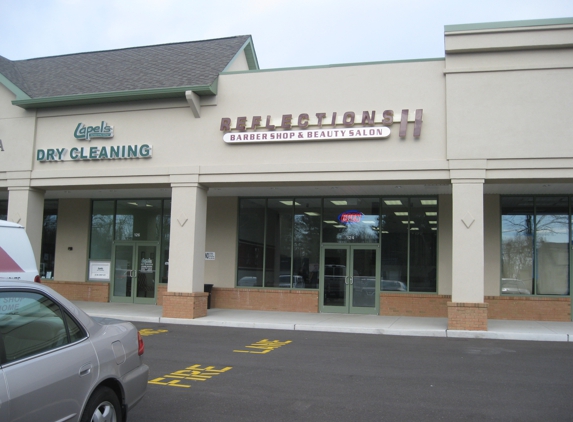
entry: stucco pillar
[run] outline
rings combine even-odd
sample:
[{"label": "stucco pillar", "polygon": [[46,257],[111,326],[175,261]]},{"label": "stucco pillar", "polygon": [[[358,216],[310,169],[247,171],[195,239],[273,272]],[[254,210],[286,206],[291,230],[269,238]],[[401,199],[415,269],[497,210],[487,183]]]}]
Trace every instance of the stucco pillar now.
[{"label": "stucco pillar", "polygon": [[88,264],[91,209],[91,201],[89,198],[75,199],[64,199],[62,198],[58,200],[58,214],[56,238],[56,245],[54,269],[54,280],[71,282],[86,281],[86,268]]},{"label": "stucco pillar", "polygon": [[196,183],[172,183],[171,221],[170,232],[168,287],[163,300],[163,316],[175,318],[195,318],[207,315],[207,295],[204,291],[205,248],[206,232],[207,200],[207,189]]},{"label": "stucco pillar", "polygon": [[42,239],[43,223],[44,199],[44,191],[28,187],[9,187],[8,211],[7,220],[24,226],[31,243],[34,253],[37,266],[39,269]]},{"label": "stucco pillar", "polygon": [[487,305],[484,301],[484,214],[483,179],[463,179],[459,180],[452,180],[452,269],[452,301],[448,303],[448,329],[461,330],[487,330]]}]

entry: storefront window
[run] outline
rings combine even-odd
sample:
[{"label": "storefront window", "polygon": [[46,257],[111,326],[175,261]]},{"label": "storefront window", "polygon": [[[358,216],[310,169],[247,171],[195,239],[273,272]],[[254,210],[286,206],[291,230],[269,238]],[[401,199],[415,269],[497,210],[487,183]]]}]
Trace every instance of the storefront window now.
[{"label": "storefront window", "polygon": [[[165,201],[166,205],[164,210],[164,201],[160,199],[141,199],[133,200],[95,200],[92,204],[92,215],[89,258],[93,260],[110,260],[112,256],[113,241],[162,241],[163,256],[167,258],[161,263],[164,268],[168,263],[169,233],[170,211],[170,201]],[[166,267],[162,273],[162,280],[167,277]],[[160,237],[163,232],[165,237]],[[165,218],[164,212],[168,213]]]},{"label": "storefront window", "polygon": [[323,242],[328,243],[379,243],[379,231],[380,223],[379,219],[380,207],[378,198],[326,198],[324,201],[324,218],[322,223],[323,229]]},{"label": "storefront window", "polygon": [[410,217],[409,203],[408,198],[383,198],[382,203],[382,213],[380,229],[382,238],[381,245],[381,270],[380,291],[407,291],[408,275],[408,248]]},{"label": "storefront window", "polygon": [[436,265],[437,261],[437,220],[438,210],[437,199],[429,198],[410,198],[409,220],[409,239],[410,243],[409,252],[409,277],[408,290],[412,292],[435,292],[437,287],[436,281],[437,277]]},{"label": "storefront window", "polygon": [[293,212],[293,207],[301,205],[290,199],[269,199],[267,205],[267,218],[265,265],[265,274],[264,287],[291,287],[292,240]]},{"label": "storefront window", "polygon": [[158,241],[162,224],[161,217],[161,200],[149,200],[137,199],[133,200],[117,200],[117,206],[115,228],[115,240],[135,240]]},{"label": "storefront window", "polygon": [[92,209],[90,245],[90,259],[95,260],[103,259],[104,260],[110,260],[112,256],[112,248],[114,236],[114,225],[115,201],[111,200],[105,201],[94,201],[92,205]]},{"label": "storefront window", "polygon": [[321,243],[366,244],[381,244],[381,290],[388,291],[436,292],[437,234],[438,206],[436,197],[420,198],[396,198],[299,198],[241,199],[239,203],[239,233],[237,286],[242,287],[304,288],[319,289],[321,252]]},{"label": "storefront window", "polygon": [[300,206],[295,206],[294,211],[293,252],[294,252],[293,263],[293,288],[318,288],[319,278],[320,252],[321,208],[321,199],[317,198],[299,198],[294,200]]},{"label": "storefront window", "polygon": [[240,201],[239,217],[238,240],[238,266],[237,283],[239,287],[244,286],[249,287],[262,286],[263,280],[263,273],[265,218],[266,199],[244,199]]},{"label": "storefront window", "polygon": [[502,266],[501,293],[511,295],[569,295],[569,263],[570,223],[569,198],[556,196],[540,197],[516,197],[502,197]]},{"label": "storefront window", "polygon": [[0,220],[7,220],[7,216],[8,200],[0,200]]},{"label": "storefront window", "polygon": [[534,212],[533,197],[504,197],[502,201],[502,269],[501,294],[533,294],[533,254],[534,228]]},{"label": "storefront window", "polygon": [[536,260],[537,264],[536,277],[536,293],[544,295],[565,295],[569,293],[568,275],[569,271],[569,206],[567,197],[537,197],[536,202]]},{"label": "storefront window", "polygon": [[437,257],[438,206],[437,199],[432,197],[412,198],[399,197],[393,198],[382,198],[382,213],[380,230],[382,235],[381,250],[381,272],[380,291],[389,291],[432,292],[437,292],[437,273],[436,269]]},{"label": "storefront window", "polygon": [[55,249],[56,243],[57,220],[58,216],[58,200],[45,200],[44,204],[42,240],[40,266],[40,277],[47,279],[52,279],[54,274]]}]

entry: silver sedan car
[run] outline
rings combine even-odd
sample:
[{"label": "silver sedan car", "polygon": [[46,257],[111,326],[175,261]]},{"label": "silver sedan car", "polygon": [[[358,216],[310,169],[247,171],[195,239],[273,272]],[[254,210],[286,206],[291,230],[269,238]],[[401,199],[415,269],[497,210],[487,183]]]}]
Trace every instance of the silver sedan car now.
[{"label": "silver sedan car", "polygon": [[92,318],[63,297],[47,287],[36,283],[22,282],[1,282],[0,287],[0,421],[36,422],[67,421],[125,421],[128,413],[144,396],[147,386],[149,367],[142,362],[144,347],[142,339],[134,325],[128,322],[116,320]]}]

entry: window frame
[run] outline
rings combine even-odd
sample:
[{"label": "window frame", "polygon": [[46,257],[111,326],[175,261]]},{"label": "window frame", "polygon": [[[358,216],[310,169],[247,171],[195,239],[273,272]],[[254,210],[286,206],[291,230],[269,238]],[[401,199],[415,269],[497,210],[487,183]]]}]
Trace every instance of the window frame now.
[{"label": "window frame", "polygon": [[[499,292],[500,296],[509,297],[571,297],[572,269],[572,264],[573,256],[572,252],[573,238],[573,217],[572,213],[573,201],[573,195],[565,194],[539,195],[517,194],[513,195],[500,195],[499,205],[500,213],[500,281]],[[562,215],[559,211],[558,207],[555,207],[556,212],[554,214],[538,213],[538,208],[547,209],[545,205],[537,203],[539,198],[567,198],[567,207],[568,211],[567,218],[568,235],[567,246],[567,263],[568,267],[567,272],[567,280],[568,292],[564,294],[539,293],[540,288],[539,284],[540,278],[539,270],[541,265],[539,255],[540,251],[538,250],[539,240],[539,231],[538,224],[540,215]],[[519,214],[504,214],[504,198],[525,198],[531,201],[531,214],[533,226],[531,230],[531,275],[532,279],[529,294],[525,293],[508,293],[503,291],[506,280],[514,281],[516,291],[526,290],[529,286],[519,279],[504,277],[504,217]]]}]

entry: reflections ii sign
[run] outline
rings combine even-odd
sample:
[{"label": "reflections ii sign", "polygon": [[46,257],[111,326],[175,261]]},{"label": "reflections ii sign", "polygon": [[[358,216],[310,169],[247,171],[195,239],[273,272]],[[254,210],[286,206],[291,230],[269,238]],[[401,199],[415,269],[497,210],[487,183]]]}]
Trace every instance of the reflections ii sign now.
[{"label": "reflections ii sign", "polygon": [[291,114],[282,115],[280,125],[274,124],[270,115],[265,118],[267,122],[263,123],[262,116],[253,116],[249,123],[246,117],[238,117],[233,128],[231,119],[226,117],[221,119],[220,131],[224,132],[223,139],[226,143],[242,143],[300,141],[312,141],[354,139],[381,139],[388,138],[391,133],[390,127],[395,123],[399,123],[399,138],[406,138],[409,121],[414,123],[413,137],[418,139],[421,135],[423,109],[416,109],[412,120],[408,109],[403,109],[399,117],[395,117],[393,110],[385,110],[376,118],[376,111],[362,111],[362,118],[351,111],[345,112],[341,117],[335,112],[328,116],[324,113],[317,113],[312,118],[308,113],[303,113],[296,117]]}]

